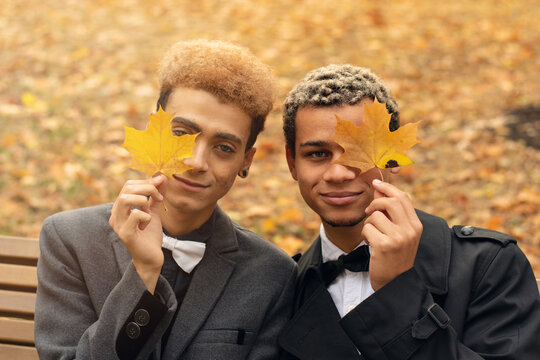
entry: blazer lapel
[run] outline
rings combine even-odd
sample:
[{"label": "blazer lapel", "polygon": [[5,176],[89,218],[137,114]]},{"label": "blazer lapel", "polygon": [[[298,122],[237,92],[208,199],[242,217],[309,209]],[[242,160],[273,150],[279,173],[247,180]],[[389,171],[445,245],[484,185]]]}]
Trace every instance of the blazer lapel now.
[{"label": "blazer lapel", "polygon": [[297,287],[297,296],[294,315],[285,328],[280,336],[280,345],[288,352],[301,359],[338,359],[345,358],[350,359],[359,358],[359,354],[352,342],[339,324],[341,318],[329,293],[321,280],[318,268],[321,261],[320,238],[317,239],[301,258],[299,264],[299,275]]},{"label": "blazer lapel", "polygon": [[193,276],[185,297],[181,305],[170,335],[163,357],[169,359],[179,358],[189,345],[210,314],[225,288],[235,267],[235,262],[227,258],[224,254],[238,249],[236,234],[229,218],[217,207],[218,212],[214,229],[210,238],[207,242],[207,246],[204,257],[194,271]]}]

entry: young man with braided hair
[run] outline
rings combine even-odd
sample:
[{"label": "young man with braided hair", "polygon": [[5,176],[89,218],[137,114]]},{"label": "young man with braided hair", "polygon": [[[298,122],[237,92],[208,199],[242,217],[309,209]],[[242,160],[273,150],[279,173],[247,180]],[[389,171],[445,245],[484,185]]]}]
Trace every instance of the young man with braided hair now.
[{"label": "young man with braided hair", "polygon": [[[322,219],[320,235],[300,259],[294,315],[280,337],[280,343],[288,353],[287,358],[312,359],[427,359],[537,359],[540,352],[540,301],[533,273],[529,263],[512,238],[505,234],[469,226],[455,226],[450,229],[444,220],[415,209],[407,195],[396,187],[381,180],[377,168],[362,172],[358,169],[334,162],[345,150],[332,140],[337,115],[358,125],[362,123],[364,106],[378,99],[391,114],[390,131],[399,128],[399,114],[396,102],[385,85],[369,70],[348,65],[331,65],[312,71],[290,92],[284,104],[284,128],[289,168],[305,201]],[[398,168],[384,170],[386,174],[399,172]]]},{"label": "young man with braided hair", "polygon": [[45,221],[40,238],[41,254],[38,265],[38,281],[35,324],[36,346],[41,359],[276,359],[279,355],[278,335],[292,313],[296,265],[285,253],[267,241],[235,224],[217,205],[217,201],[227,193],[237,177],[246,177],[255,152],[253,146],[273,103],[271,71],[246,49],[223,42],[193,41],[175,44],[164,57],[161,67],[161,92],[158,103],[166,112],[174,114],[170,130],[176,135],[199,133],[191,158],[184,160],[192,169],[169,178],[162,175],[145,180],[128,180],[114,203],[56,214]]}]

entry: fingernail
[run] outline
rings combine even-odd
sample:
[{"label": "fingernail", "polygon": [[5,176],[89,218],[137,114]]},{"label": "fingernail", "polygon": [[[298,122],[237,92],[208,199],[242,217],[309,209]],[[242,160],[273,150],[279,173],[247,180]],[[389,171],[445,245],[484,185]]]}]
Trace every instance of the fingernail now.
[{"label": "fingernail", "polygon": [[377,184],[377,185],[382,183],[382,181],[378,179],[374,179],[373,182],[373,184]]}]

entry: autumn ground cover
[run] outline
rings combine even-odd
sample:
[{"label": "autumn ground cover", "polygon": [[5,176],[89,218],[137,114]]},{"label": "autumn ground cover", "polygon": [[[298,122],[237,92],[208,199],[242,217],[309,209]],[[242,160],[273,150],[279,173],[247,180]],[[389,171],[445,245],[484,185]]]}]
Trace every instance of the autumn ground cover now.
[{"label": "autumn ground cover", "polygon": [[434,2],[425,0],[374,1],[342,0],[336,2],[268,0],[198,0],[139,0],[7,1],[0,3],[0,234],[37,237],[43,219],[54,212],[112,201],[126,178],[146,176],[127,169],[129,154],[120,146],[124,137],[123,125],[143,129],[154,106],[157,93],[156,65],[161,53],[177,40],[200,38],[223,39],[245,45],[275,69],[278,80],[278,97],[264,133],[260,136],[255,163],[247,180],[240,179],[221,204],[237,222],[261,234],[291,253],[304,249],[318,231],[318,221],[303,204],[285,165],[281,127],[281,101],[290,89],[308,70],[331,63],[352,63],[370,68],[388,82],[400,104],[403,122],[422,121],[418,133],[421,142],[408,153],[417,164],[405,167],[394,182],[410,194],[418,208],[440,215],[453,224],[472,224],[506,232],[515,237],[540,278],[540,22],[540,6],[536,0]]}]

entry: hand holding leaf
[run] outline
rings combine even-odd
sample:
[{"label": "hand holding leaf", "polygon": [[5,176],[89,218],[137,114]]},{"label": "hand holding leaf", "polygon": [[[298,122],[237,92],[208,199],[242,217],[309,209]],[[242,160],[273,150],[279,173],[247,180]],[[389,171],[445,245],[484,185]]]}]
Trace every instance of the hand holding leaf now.
[{"label": "hand holding leaf", "polygon": [[193,157],[193,149],[197,134],[191,135],[184,135],[179,137],[172,134],[171,127],[171,120],[174,115],[168,114],[160,108],[158,112],[149,116],[149,123],[147,129],[142,131],[128,127],[124,127],[126,136],[125,141],[122,146],[128,150],[132,155],[130,168],[144,172],[150,177],[159,172],[160,172],[171,178],[173,174],[179,174],[191,168],[183,163],[183,159]]},{"label": "hand holding leaf", "polygon": [[344,165],[358,168],[363,172],[375,167],[383,169],[411,164],[412,160],[406,156],[405,152],[420,141],[416,138],[418,122],[405,125],[390,133],[389,124],[391,115],[386,110],[384,103],[379,103],[376,98],[374,103],[364,105],[364,115],[362,124],[358,126],[349,121],[343,120],[336,115],[337,120],[334,137],[332,139],[344,148],[344,152],[336,162]]}]

